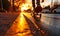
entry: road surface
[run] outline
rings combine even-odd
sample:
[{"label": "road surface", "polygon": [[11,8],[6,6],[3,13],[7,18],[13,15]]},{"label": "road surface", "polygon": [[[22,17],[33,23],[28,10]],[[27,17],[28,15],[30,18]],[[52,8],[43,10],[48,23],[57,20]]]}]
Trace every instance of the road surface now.
[{"label": "road surface", "polygon": [[[26,12],[23,12],[19,13],[0,13],[0,18],[1,16],[0,20],[1,24],[0,25],[0,36],[46,36],[45,32],[44,31],[40,29],[40,24],[38,24],[38,23],[31,15],[31,13]],[[39,20],[39,22],[40,22],[40,21]]]},{"label": "road surface", "polygon": [[41,34],[42,33],[38,32],[40,30],[36,30],[39,28],[38,27],[36,24],[34,19],[31,15],[31,13],[23,12],[19,13],[0,13],[0,36],[40,36]]}]

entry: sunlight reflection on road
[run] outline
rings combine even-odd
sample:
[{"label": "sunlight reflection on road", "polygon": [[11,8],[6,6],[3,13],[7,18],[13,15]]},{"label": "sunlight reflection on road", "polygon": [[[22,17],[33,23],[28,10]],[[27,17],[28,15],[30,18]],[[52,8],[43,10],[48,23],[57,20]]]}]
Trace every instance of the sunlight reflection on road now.
[{"label": "sunlight reflection on road", "polygon": [[24,13],[25,12],[21,12],[20,14],[14,22],[13,24],[8,31],[7,30],[6,36],[32,36],[29,26],[23,15]]}]

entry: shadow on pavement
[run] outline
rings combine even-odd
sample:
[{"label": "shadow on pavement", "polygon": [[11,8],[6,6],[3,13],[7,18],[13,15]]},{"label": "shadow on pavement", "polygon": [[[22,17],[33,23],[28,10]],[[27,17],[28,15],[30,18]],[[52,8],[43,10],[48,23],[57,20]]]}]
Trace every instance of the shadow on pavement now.
[{"label": "shadow on pavement", "polygon": [[[32,21],[24,15],[25,18],[28,23],[29,26],[32,34],[34,35],[32,36],[42,36],[41,32],[35,27],[34,23],[32,23]],[[34,20],[33,19],[33,21],[34,21]]]}]

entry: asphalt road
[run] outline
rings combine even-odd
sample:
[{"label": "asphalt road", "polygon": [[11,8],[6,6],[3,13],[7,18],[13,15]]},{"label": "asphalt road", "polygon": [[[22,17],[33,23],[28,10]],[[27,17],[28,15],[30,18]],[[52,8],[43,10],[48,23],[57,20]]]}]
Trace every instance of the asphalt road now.
[{"label": "asphalt road", "polygon": [[[40,25],[40,21],[37,21],[35,18],[31,16],[31,13],[28,13],[28,12],[21,12],[21,13],[3,13],[3,14],[2,13],[0,14],[1,16],[0,17],[2,17],[0,18],[1,24],[0,25],[2,25],[2,26],[0,26],[1,29],[0,29],[0,36],[46,36],[46,34],[45,31],[42,30],[40,29],[44,29],[41,27],[41,25]],[[1,18],[3,18],[2,20],[1,20]],[[5,21],[3,22],[3,21]],[[4,15],[3,15],[4,14]],[[5,15],[5,16],[4,16]],[[4,18],[3,17],[4,17]],[[4,19],[5,19],[5,20]]]},{"label": "asphalt road", "polygon": [[[4,18],[5,20],[1,20],[1,24],[2,26],[0,26],[3,29],[0,29],[1,32],[0,33],[2,34],[0,36],[40,36],[41,34],[40,32],[36,32],[39,31],[39,30],[36,29],[39,27],[37,25],[35,25],[36,23],[34,22],[35,20],[33,19],[33,17],[31,16],[31,13],[23,12],[17,14],[12,14],[11,12],[10,14],[7,13],[7,14],[6,13],[3,13],[5,16]],[[2,13],[0,14],[2,16]],[[0,18],[0,19],[3,18],[3,17]],[[10,22],[9,24],[8,22]],[[10,17],[10,18],[9,18]],[[11,17],[12,17],[12,18]],[[4,21],[4,22],[3,22]],[[8,23],[8,24],[7,23]],[[2,31],[3,30],[3,31]]]}]

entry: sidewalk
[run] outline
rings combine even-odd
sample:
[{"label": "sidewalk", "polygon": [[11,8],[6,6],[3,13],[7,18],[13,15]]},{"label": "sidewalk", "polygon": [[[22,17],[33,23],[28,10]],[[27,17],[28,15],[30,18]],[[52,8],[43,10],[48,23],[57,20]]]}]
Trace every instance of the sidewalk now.
[{"label": "sidewalk", "polygon": [[4,36],[8,29],[10,28],[12,24],[18,16],[20,14],[18,13],[19,14],[13,13],[8,13],[2,12],[4,13],[0,13],[0,36]]}]

